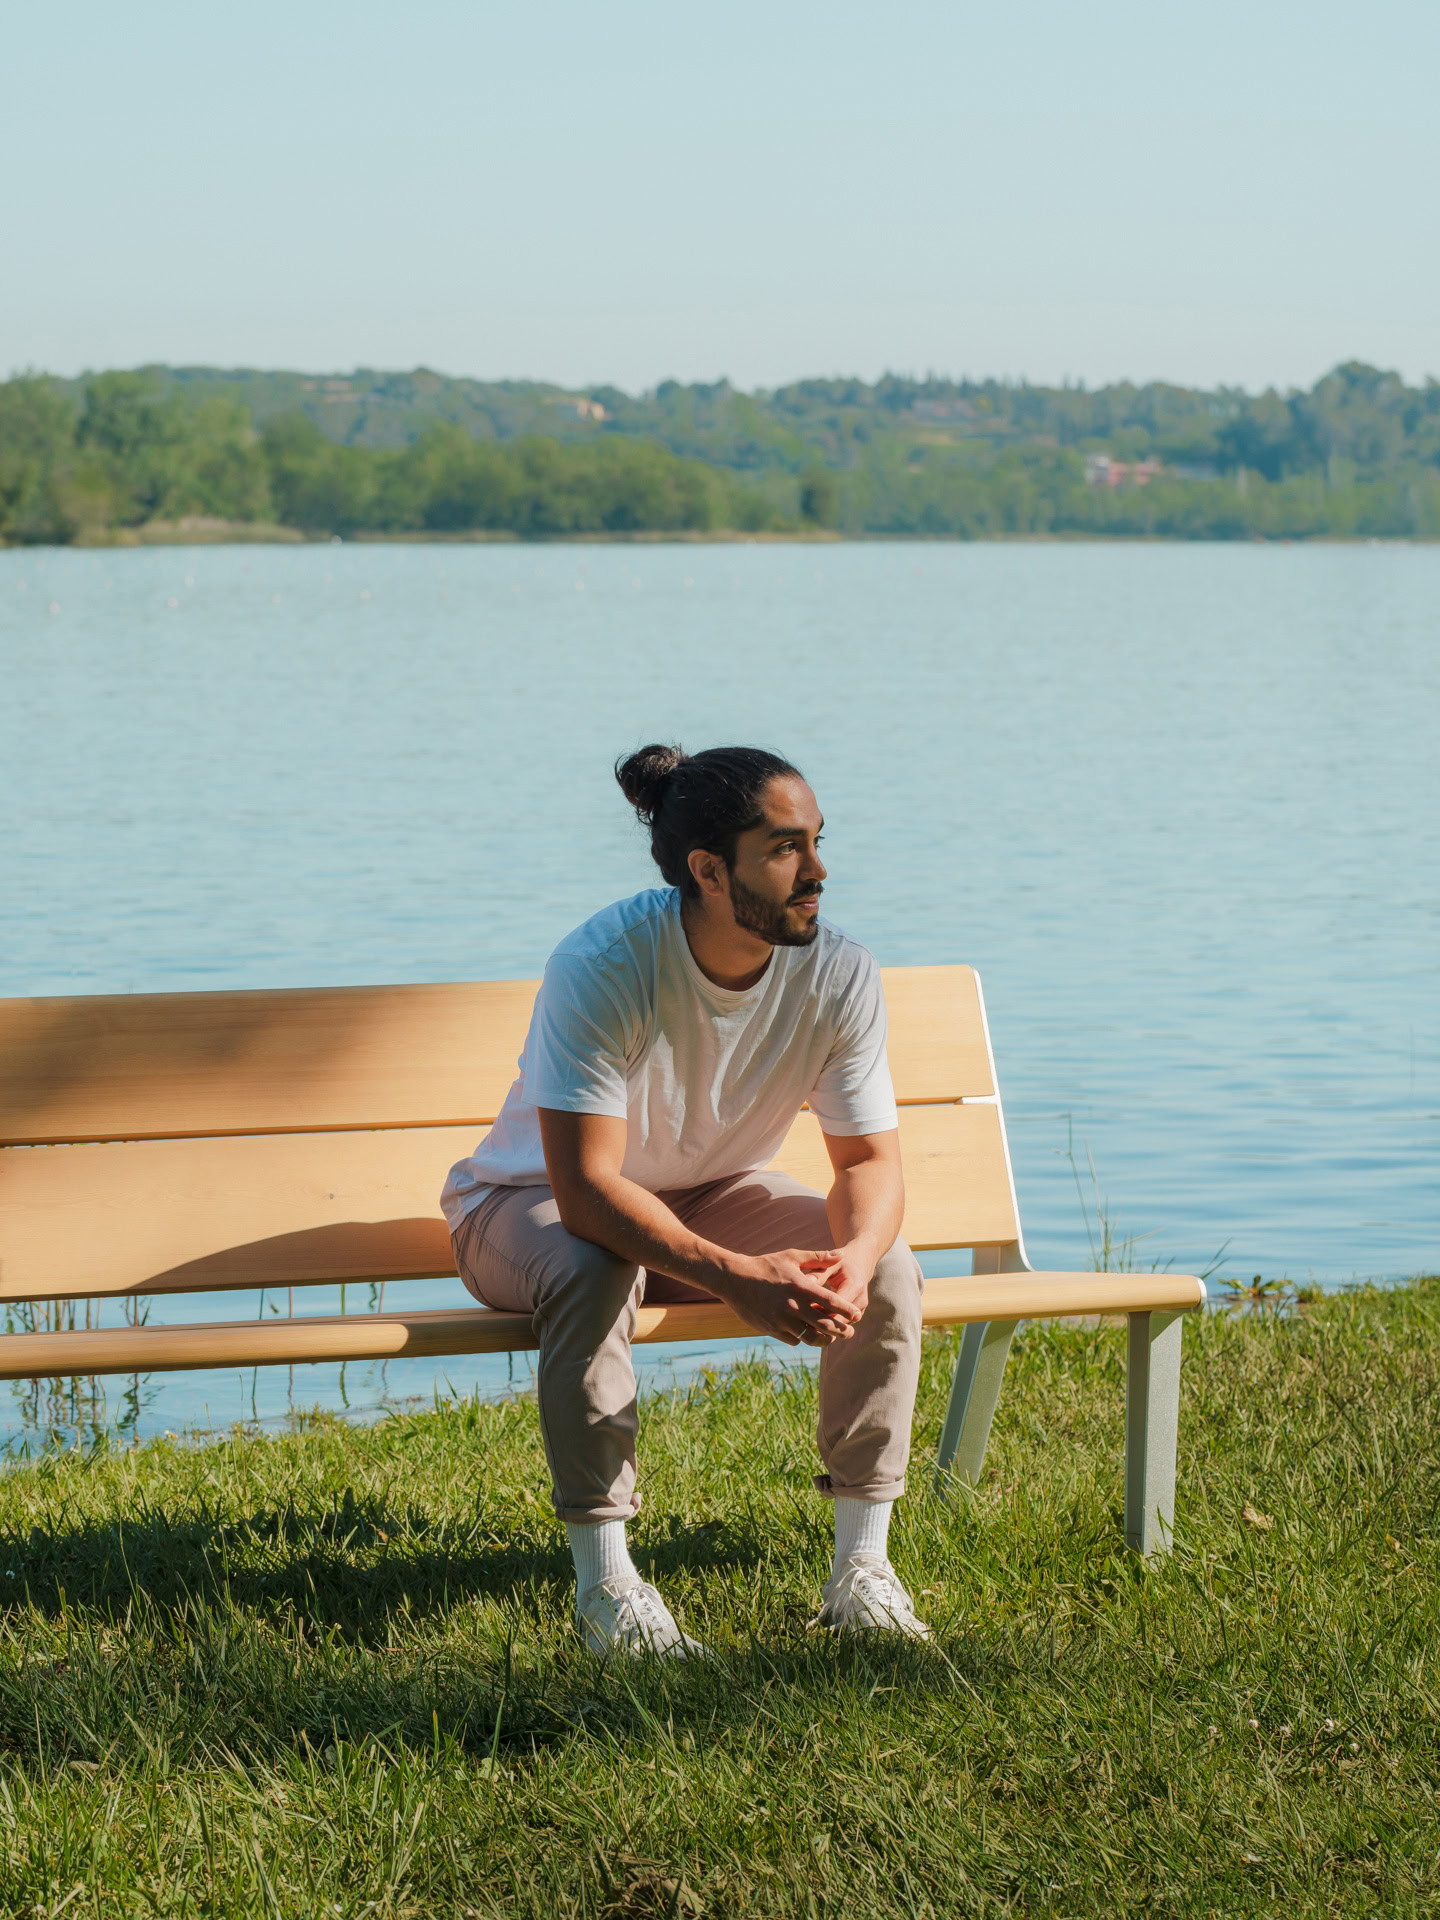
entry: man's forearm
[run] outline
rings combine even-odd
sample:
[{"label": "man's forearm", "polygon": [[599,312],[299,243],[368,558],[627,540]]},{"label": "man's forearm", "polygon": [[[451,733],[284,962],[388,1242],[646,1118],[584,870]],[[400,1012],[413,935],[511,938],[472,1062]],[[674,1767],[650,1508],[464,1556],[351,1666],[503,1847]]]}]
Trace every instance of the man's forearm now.
[{"label": "man's forearm", "polygon": [[625,1121],[615,1116],[575,1114],[541,1108],[540,1125],[547,1170],[564,1229],[646,1269],[685,1281],[728,1302],[747,1325],[793,1344],[803,1340],[821,1344],[850,1336],[861,1309],[826,1283],[842,1264],[823,1249],[778,1251],[763,1255],[741,1255],[694,1234],[659,1197],[624,1177]]},{"label": "man's forearm", "polygon": [[739,1257],[691,1232],[661,1199],[620,1174],[578,1180],[563,1198],[557,1193],[562,1219],[566,1230],[641,1266],[713,1291],[733,1272]]},{"label": "man's forearm", "polygon": [[826,1202],[827,1216],[836,1248],[855,1247],[872,1265],[889,1249],[900,1231],[904,1208],[903,1178],[898,1165],[886,1160],[865,1161],[837,1172]]}]

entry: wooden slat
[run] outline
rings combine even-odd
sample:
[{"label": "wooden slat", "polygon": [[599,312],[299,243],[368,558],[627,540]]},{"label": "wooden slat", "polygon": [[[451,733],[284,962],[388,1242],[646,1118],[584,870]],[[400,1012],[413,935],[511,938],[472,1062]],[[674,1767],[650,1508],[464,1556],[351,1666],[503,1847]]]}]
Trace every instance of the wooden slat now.
[{"label": "wooden slat", "polygon": [[537,984],[534,980],[437,985],[62,998],[0,1001],[0,1142],[21,1143],[160,1138],[355,1128],[489,1124],[514,1079]]},{"label": "wooden slat", "polygon": [[475,1147],[474,1127],[141,1142],[7,1149],[0,1153],[0,1300],[313,1284],[338,1280],[420,1277],[454,1272],[448,1233],[436,1203],[447,1168]]},{"label": "wooden slat", "polygon": [[[130,1140],[352,1129],[489,1124],[514,1079],[537,983],[522,981],[442,985],[0,1000],[0,1144]],[[966,966],[884,969],[890,1015],[892,1072],[902,1101],[950,1100],[992,1091],[974,975]]]},{"label": "wooden slat", "polygon": [[991,1071],[976,973],[967,965],[882,968],[881,972],[889,1021],[888,1056],[898,1099],[905,1104],[993,1095],[996,1090]]},{"label": "wooden slat", "polygon": [[[449,1238],[436,1201],[448,1167],[475,1147],[474,1128],[441,1128],[4,1149],[0,1154],[0,1299],[55,1298],[423,1277],[453,1272]],[[907,1179],[906,1229],[917,1248],[1001,1244],[1016,1239],[997,1110],[992,1106],[938,1105],[903,1109],[900,1132]],[[802,1113],[777,1164],[823,1192],[831,1177],[817,1121]]]},{"label": "wooden slat", "polygon": [[[900,1133],[906,1192],[905,1238],[916,1251],[942,1248],[1004,1245],[1018,1239],[998,1109],[990,1105],[946,1105],[905,1106],[900,1112]],[[798,1117],[775,1164],[816,1191],[826,1192],[833,1177],[818,1121],[806,1112]]]},{"label": "wooden slat", "polygon": [[[0,1339],[0,1379],[184,1370],[211,1367],[449,1355],[531,1349],[536,1345],[531,1316],[474,1309],[235,1322],[195,1326],[7,1336]],[[1196,1277],[1165,1274],[1039,1273],[928,1281],[923,1310],[927,1326],[1082,1314],[1191,1309],[1203,1303],[1206,1289]],[[641,1343],[758,1336],[721,1303],[642,1307],[634,1339]]]}]

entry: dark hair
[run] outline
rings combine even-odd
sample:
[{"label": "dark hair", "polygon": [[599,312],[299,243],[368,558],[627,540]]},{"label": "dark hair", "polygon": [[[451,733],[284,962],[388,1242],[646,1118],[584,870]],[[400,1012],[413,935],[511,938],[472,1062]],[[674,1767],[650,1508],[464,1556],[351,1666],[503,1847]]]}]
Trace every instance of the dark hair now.
[{"label": "dark hair", "polygon": [[773,778],[799,775],[795,766],[767,750],[745,747],[712,748],[690,756],[678,747],[651,743],[617,762],[614,774],[624,794],[650,832],[651,853],[665,880],[690,899],[699,893],[688,865],[688,855],[697,848],[718,854],[731,868],[739,835],[762,823],[761,794]]}]

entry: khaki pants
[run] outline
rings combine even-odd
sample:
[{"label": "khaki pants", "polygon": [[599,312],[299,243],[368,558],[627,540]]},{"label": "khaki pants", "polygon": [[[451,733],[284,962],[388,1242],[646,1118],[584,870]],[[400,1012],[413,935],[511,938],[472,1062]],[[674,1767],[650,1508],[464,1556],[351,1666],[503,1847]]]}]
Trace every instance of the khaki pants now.
[{"label": "khaki pants", "polygon": [[[539,1345],[538,1400],[557,1516],[570,1522],[628,1519],[639,1510],[635,1450],[637,1411],[631,1344],[639,1304],[709,1298],[683,1282],[650,1272],[565,1230],[549,1186],[495,1188],[453,1235],[457,1267],[468,1289],[490,1308],[531,1313]],[[922,1278],[912,1252],[898,1239],[876,1266],[866,1311],[852,1337],[820,1350],[818,1447],[826,1470],[815,1482],[821,1492],[874,1501],[890,1501],[903,1493],[920,1351]],[[783,1174],[762,1170],[659,1196],[690,1229],[718,1245],[744,1254],[827,1248],[832,1242],[822,1197]]]}]

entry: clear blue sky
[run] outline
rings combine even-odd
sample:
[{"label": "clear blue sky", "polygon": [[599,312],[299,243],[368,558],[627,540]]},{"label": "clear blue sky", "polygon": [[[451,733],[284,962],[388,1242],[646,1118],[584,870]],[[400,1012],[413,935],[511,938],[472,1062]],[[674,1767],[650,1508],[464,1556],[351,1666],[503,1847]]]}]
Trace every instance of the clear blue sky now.
[{"label": "clear blue sky", "polygon": [[153,361],[330,369],[431,365],[446,372],[644,386],[668,376],[769,384],[807,373],[925,372],[1303,385],[1346,356],[1440,376],[1440,0],[1088,0],[729,1],[717,8],[647,0],[554,0],[209,6],[83,1],[14,10],[5,25],[0,124],[0,371],[32,365],[61,372]]}]

